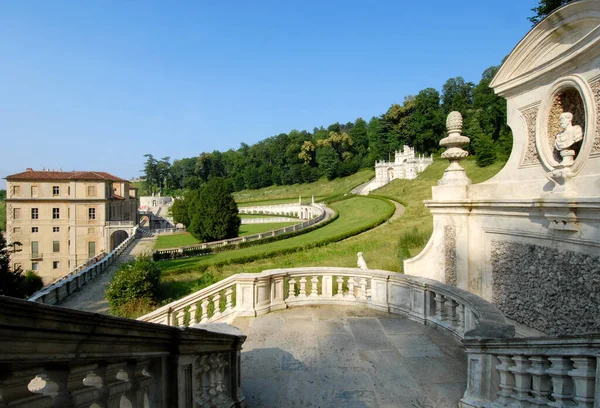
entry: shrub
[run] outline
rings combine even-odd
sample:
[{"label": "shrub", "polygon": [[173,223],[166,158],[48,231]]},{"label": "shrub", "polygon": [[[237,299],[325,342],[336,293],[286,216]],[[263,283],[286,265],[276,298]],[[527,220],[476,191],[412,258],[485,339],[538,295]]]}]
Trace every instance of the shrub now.
[{"label": "shrub", "polygon": [[157,263],[148,255],[144,255],[139,257],[134,261],[122,264],[113,277],[107,289],[105,294],[111,308],[112,313],[116,315],[123,315],[123,306],[129,304],[134,303],[148,305],[154,303],[159,295],[159,281],[161,272]]}]

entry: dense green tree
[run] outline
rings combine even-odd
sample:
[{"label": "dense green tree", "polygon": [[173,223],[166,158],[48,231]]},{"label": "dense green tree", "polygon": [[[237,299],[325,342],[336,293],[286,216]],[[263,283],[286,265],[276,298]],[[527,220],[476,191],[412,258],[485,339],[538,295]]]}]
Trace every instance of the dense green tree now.
[{"label": "dense green tree", "polygon": [[186,225],[189,232],[196,238],[203,242],[212,241],[235,237],[237,236],[241,221],[238,215],[238,208],[233,198],[231,184],[222,178],[216,177],[210,180],[199,190],[192,192],[186,196],[189,219],[189,225]]},{"label": "dense green tree", "polygon": [[440,102],[440,94],[435,88],[426,88],[418,93],[414,99],[414,109],[409,118],[406,126],[409,138],[416,150],[420,152],[429,153],[436,152],[439,148],[439,142],[445,133],[445,117]]},{"label": "dense green tree", "polygon": [[535,25],[548,16],[551,12],[560,7],[574,0],[540,0],[540,4],[536,7],[531,9],[535,14],[527,19]]},{"label": "dense green tree", "polygon": [[445,115],[446,115],[452,111],[458,111],[464,114],[466,113],[473,102],[473,90],[474,84],[469,82],[465,82],[463,78],[459,76],[459,77],[448,79],[442,88],[442,108]]},{"label": "dense green tree", "polygon": [[24,273],[21,268],[10,269],[10,255],[12,251],[17,251],[20,244],[17,242],[7,245],[4,235],[0,233],[0,295],[22,298],[26,298],[44,286],[42,280],[34,271],[28,271]]},{"label": "dense green tree", "polygon": [[319,171],[330,180],[335,178],[337,174],[338,166],[340,164],[340,160],[338,154],[335,150],[331,145],[323,145],[319,147],[318,146],[317,151],[316,160],[319,166]]},{"label": "dense green tree", "polygon": [[[186,226],[190,224],[190,217],[188,212],[188,208],[187,204],[191,201],[184,198],[176,198],[170,208],[170,211],[175,223],[180,223]],[[186,194],[194,194],[189,192]],[[197,191],[196,189],[191,191]]]}]

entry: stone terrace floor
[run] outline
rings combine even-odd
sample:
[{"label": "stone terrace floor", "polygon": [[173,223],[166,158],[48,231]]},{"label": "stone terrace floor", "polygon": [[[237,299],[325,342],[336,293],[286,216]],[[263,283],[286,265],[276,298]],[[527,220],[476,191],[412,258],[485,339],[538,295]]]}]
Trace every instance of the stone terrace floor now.
[{"label": "stone terrace floor", "polygon": [[405,407],[434,408],[456,407],[466,387],[466,356],[459,342],[433,327],[425,326],[400,316],[357,307],[335,306],[295,307],[254,318],[236,318],[232,324],[240,329],[247,337],[242,353],[242,386],[249,408],[258,407],[388,407],[401,408]]}]

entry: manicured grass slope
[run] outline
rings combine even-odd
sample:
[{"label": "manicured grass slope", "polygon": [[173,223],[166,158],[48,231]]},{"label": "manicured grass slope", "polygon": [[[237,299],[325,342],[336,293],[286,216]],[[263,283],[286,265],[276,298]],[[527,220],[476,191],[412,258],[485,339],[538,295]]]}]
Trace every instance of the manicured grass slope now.
[{"label": "manicured grass slope", "polygon": [[[446,160],[436,160],[426,171],[420,174],[416,180],[396,180],[373,193],[388,197],[401,203],[406,207],[403,216],[394,217],[378,227],[347,239],[323,246],[239,264],[231,264],[220,266],[209,266],[205,272],[186,272],[178,275],[174,270],[168,271],[163,275],[168,297],[177,298],[235,273],[248,272],[259,272],[267,269],[309,266],[329,266],[356,267],[356,252],[362,252],[370,268],[397,271],[402,271],[402,260],[420,253],[432,232],[432,217],[428,209],[423,204],[423,200],[431,199],[431,187],[437,184],[448,164]],[[482,182],[492,177],[504,166],[503,162],[484,168],[477,167],[474,159],[469,158],[461,163],[474,183]],[[360,218],[363,214],[353,211],[354,217]],[[354,200],[347,200],[341,203],[354,204]]]},{"label": "manicured grass slope", "polygon": [[[184,233],[178,233],[158,236],[153,249],[160,249],[171,248],[190,245],[194,245],[200,242],[190,234],[186,232]],[[274,230],[300,223],[300,221],[295,222],[268,223],[260,224],[244,224],[240,226],[239,232],[239,236],[245,236]]]},{"label": "manicured grass slope", "polygon": [[[315,200],[321,200],[327,197],[348,193],[352,189],[357,186],[366,182],[374,177],[374,171],[366,169],[360,171],[355,174],[350,176],[329,181],[325,177],[313,183],[288,185],[286,186],[273,186],[255,190],[245,190],[234,193],[234,197],[237,203],[241,205],[267,204],[266,200],[270,204],[293,202],[301,195],[303,203],[307,203],[311,201],[311,196],[315,195]],[[292,199],[290,202],[286,199]]]},{"label": "manicured grass slope", "polygon": [[[192,258],[161,261],[160,266],[163,272],[162,281],[166,298],[177,298],[201,287],[223,278],[239,270],[235,268],[231,269],[227,266],[218,267],[208,265],[218,263],[241,263],[253,258],[265,258],[275,253],[292,252],[292,254],[283,256],[293,256],[293,252],[311,252],[310,247],[345,237],[350,232],[364,229],[389,217],[394,210],[389,201],[358,196],[329,205],[340,215],[335,221],[321,228],[303,235],[267,244]],[[203,271],[207,266],[211,269],[210,278],[205,278]]]}]

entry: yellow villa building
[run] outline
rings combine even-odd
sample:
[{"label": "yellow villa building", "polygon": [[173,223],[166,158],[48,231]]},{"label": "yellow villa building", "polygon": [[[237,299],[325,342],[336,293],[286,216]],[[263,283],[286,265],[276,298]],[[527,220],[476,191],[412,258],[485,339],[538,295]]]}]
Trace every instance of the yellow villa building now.
[{"label": "yellow villa building", "polygon": [[6,218],[7,222],[7,243],[18,242],[11,257],[13,266],[35,271],[43,278],[45,285],[66,274],[89,259],[109,252],[126,239],[133,231],[138,222],[138,193],[136,188],[128,181],[105,172],[83,171],[35,171],[29,168],[24,172],[7,176]]}]

